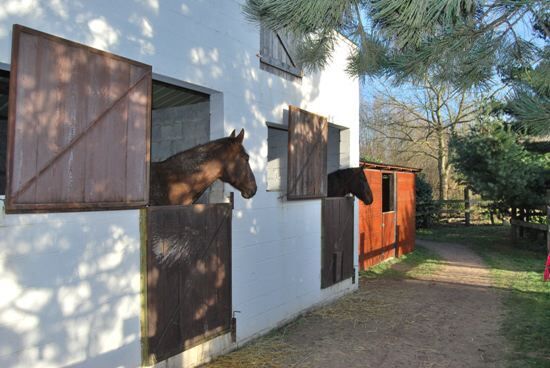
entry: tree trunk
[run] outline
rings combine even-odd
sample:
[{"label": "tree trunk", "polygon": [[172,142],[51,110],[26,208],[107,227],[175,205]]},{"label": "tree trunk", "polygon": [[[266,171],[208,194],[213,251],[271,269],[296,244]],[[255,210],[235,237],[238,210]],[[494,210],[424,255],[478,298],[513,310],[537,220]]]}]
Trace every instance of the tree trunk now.
[{"label": "tree trunk", "polygon": [[442,128],[437,130],[438,146],[438,166],[439,186],[438,191],[440,200],[447,200],[448,178],[448,154],[443,130]]},{"label": "tree trunk", "polygon": [[465,213],[465,226],[469,226],[470,224],[470,202],[469,189],[470,188],[466,187],[464,189],[464,193]]}]

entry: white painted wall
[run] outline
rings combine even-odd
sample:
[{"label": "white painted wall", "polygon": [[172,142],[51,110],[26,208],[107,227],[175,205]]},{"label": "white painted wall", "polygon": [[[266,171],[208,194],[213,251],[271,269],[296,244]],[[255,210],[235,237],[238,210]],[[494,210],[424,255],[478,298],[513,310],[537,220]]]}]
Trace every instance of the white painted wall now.
[{"label": "white painted wall", "polygon": [[139,211],[95,212],[63,214],[4,215],[3,201],[0,201],[0,289],[2,293],[0,300],[0,367],[56,367],[70,365],[77,367],[136,366],[140,364],[140,258]]},{"label": "white painted wall", "polygon": [[[237,335],[239,344],[268,330],[315,304],[322,303],[357,287],[348,280],[325,290],[320,290],[321,238],[320,200],[282,202],[279,192],[267,192],[267,121],[284,123],[284,111],[291,104],[328,117],[330,122],[350,128],[350,165],[357,165],[359,158],[358,132],[359,82],[348,78],[343,69],[351,46],[343,37],[333,57],[333,61],[324,72],[305,76],[301,83],[294,83],[259,69],[259,29],[245,20],[240,9],[240,2],[230,0],[204,1],[175,1],[143,0],[127,1],[11,0],[0,3],[0,62],[10,63],[11,23],[17,23],[97,47],[153,65],[153,72],[220,92],[210,99],[214,114],[223,106],[223,129],[211,128],[212,138],[227,135],[234,129],[246,128],[245,146],[250,154],[252,168],[256,176],[258,191],[254,198],[244,201],[237,192],[233,222],[233,309],[239,310]],[[3,215],[0,219],[0,285],[8,285],[11,295],[0,302],[0,366],[61,365],[77,362],[84,366],[135,366],[139,361],[139,248],[137,211],[28,215]],[[174,360],[174,364],[186,366],[233,347],[225,339],[185,353]],[[80,269],[87,267],[92,270],[90,275]],[[357,219],[354,233],[357,240]]]}]

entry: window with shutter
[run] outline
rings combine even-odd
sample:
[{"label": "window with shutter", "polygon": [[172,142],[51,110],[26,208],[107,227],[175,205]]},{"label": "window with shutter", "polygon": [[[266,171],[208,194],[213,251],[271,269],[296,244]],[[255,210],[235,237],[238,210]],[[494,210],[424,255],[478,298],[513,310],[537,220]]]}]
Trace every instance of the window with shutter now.
[{"label": "window with shutter", "polygon": [[288,199],[298,199],[319,198],[326,197],[327,191],[327,153],[328,125],[327,118],[309,112],[290,105],[289,110],[288,139],[288,153],[287,196]]},{"label": "window with shutter", "polygon": [[300,80],[303,75],[302,69],[296,59],[296,42],[293,36],[289,33],[282,30],[278,31],[273,31],[267,28],[262,25],[260,31],[260,68],[267,71],[290,80]]},{"label": "window with shutter", "polygon": [[288,134],[287,126],[279,127],[274,125],[268,127],[268,148],[267,179],[267,191],[286,191],[287,177]]},{"label": "window with shutter", "polygon": [[382,176],[382,211],[386,212],[395,211],[395,183],[394,174],[388,173],[384,173]]},{"label": "window with shutter", "polygon": [[18,25],[13,28],[12,58],[10,85],[8,127],[7,212],[138,207],[146,204],[148,199],[148,165],[150,153],[149,142],[150,131],[152,71],[150,66]]},{"label": "window with shutter", "polygon": [[328,133],[327,156],[327,171],[329,174],[340,169],[349,168],[350,166],[350,130],[347,128],[329,123]]}]

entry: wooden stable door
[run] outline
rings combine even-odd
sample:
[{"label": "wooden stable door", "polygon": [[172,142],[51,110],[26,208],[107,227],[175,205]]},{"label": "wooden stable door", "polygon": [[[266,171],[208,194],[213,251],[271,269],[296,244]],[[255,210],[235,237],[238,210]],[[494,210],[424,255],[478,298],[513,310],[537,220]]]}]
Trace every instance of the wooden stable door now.
[{"label": "wooden stable door", "polygon": [[147,280],[146,285],[147,304],[146,343],[144,355],[147,362],[160,361],[177,354],[216,336],[230,331],[232,302],[231,297],[231,221],[232,213],[231,204],[221,204],[149,207],[146,214],[147,232]]},{"label": "wooden stable door", "polygon": [[359,205],[359,257],[360,269],[363,270],[379,262],[379,254],[378,249],[382,243],[382,218],[381,183],[382,179],[381,172],[377,170],[364,170],[364,172],[372,192],[373,198],[373,202],[369,205],[365,205],[362,201],[358,201]]},{"label": "wooden stable door", "polygon": [[397,213],[398,245],[398,255],[400,255],[413,251],[415,246],[416,222],[416,214],[415,209],[416,205],[415,188],[415,174],[410,172],[401,172],[397,174],[397,199],[396,203]]},{"label": "wooden stable door", "polygon": [[322,201],[322,247],[321,288],[326,288],[344,280],[353,277],[354,273],[354,243],[353,239],[354,225],[354,199],[350,197],[342,198],[324,198]]},{"label": "wooden stable door", "polygon": [[[360,269],[363,270],[379,263],[386,259],[395,255],[396,251],[396,228],[397,220],[395,208],[396,204],[395,190],[396,186],[395,182],[396,178],[394,173],[388,173],[377,170],[364,169],[364,171],[373,195],[373,203],[368,206],[359,201],[359,257]],[[386,198],[389,194],[390,198]]]},{"label": "wooden stable door", "polygon": [[382,245],[380,249],[380,259],[381,261],[394,256],[396,253],[396,211],[392,211],[388,212],[383,212],[382,217]]}]

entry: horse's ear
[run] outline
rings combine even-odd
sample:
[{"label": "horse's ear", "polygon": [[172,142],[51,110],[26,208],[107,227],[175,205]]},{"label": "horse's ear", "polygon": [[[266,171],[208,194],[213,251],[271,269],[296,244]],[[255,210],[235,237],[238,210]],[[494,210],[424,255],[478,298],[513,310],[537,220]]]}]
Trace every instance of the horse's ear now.
[{"label": "horse's ear", "polygon": [[236,140],[240,143],[242,143],[244,139],[244,129],[241,129],[241,131],[237,137],[236,136]]},{"label": "horse's ear", "polygon": [[235,128],[231,133],[229,137],[231,138],[235,138],[235,132],[236,134],[235,130]]}]

